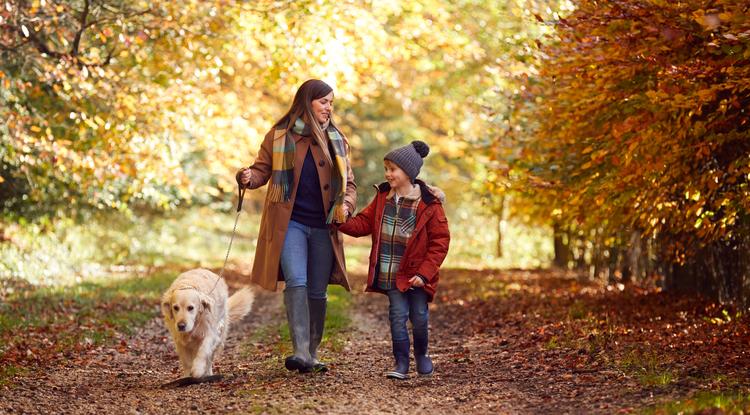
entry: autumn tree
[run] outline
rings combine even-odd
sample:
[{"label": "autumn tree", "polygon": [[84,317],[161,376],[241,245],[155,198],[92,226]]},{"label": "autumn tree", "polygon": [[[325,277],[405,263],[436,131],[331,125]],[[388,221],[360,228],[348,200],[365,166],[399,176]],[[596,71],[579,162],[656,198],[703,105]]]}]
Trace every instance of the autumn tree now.
[{"label": "autumn tree", "polygon": [[[466,139],[488,133],[474,113],[483,103],[476,97],[493,86],[496,77],[484,76],[512,54],[518,40],[495,35],[520,29],[509,6],[473,1],[450,2],[441,0],[401,3],[348,3],[305,1],[257,1],[124,2],[83,0],[64,2],[40,1],[5,2],[0,14],[2,21],[2,116],[9,121],[2,131],[2,196],[4,213],[32,217],[57,212],[70,213],[115,209],[126,211],[141,206],[169,209],[181,204],[210,200],[232,190],[233,171],[251,160],[264,133],[287,106],[297,85],[308,77],[319,77],[336,86],[338,117],[353,143],[355,167],[366,184],[383,179],[377,155],[417,137],[433,144],[433,168],[449,192],[462,195],[474,166]],[[515,2],[510,3],[515,11],[523,8]]]},{"label": "autumn tree", "polygon": [[680,1],[575,1],[576,9],[569,16],[554,22],[555,34],[540,50],[542,66],[539,75],[528,80],[529,99],[538,104],[526,106],[522,115],[538,120],[514,167],[523,172],[524,181],[537,183],[529,197],[553,208],[550,216],[592,248],[584,262],[595,265],[603,260],[624,268],[623,252],[635,250],[643,254],[646,241],[657,256],[655,271],[666,276],[668,286],[711,292],[723,299],[748,299],[745,282],[750,275],[746,252],[748,248],[750,150],[748,108],[750,104],[750,25],[747,2],[729,0],[716,2]]},{"label": "autumn tree", "polygon": [[[168,206],[188,198],[191,190],[189,176],[180,165],[192,151],[179,144],[187,129],[164,128],[177,120],[170,115],[192,96],[192,85],[216,77],[214,59],[206,59],[216,33],[227,24],[228,16],[215,13],[223,2],[144,2],[83,0],[70,2],[37,0],[5,2],[0,12],[0,82],[2,86],[0,116],[6,121],[2,127],[0,153],[2,163],[0,191],[5,212],[31,217],[57,212],[76,213],[86,209],[127,209],[130,205]],[[170,80],[187,70],[192,74],[190,83],[174,83]]]}]

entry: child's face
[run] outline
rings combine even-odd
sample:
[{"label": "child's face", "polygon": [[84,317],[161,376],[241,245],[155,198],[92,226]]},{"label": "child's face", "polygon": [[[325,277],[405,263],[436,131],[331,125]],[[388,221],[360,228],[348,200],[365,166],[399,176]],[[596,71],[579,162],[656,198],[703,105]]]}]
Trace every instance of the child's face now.
[{"label": "child's face", "polygon": [[384,160],[385,178],[391,187],[392,188],[398,188],[406,185],[411,183],[410,179],[406,173],[394,163],[388,160]]}]

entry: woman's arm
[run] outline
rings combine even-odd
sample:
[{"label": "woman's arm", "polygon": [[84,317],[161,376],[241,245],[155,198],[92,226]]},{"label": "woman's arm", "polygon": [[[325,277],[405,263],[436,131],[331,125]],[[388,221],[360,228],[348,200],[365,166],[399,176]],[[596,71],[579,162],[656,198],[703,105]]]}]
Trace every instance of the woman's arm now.
[{"label": "woman's arm", "polygon": [[249,181],[245,187],[251,189],[255,189],[266,184],[271,177],[272,169],[273,142],[275,129],[271,129],[264,138],[255,161],[249,168],[240,170],[236,176],[239,183],[242,171],[251,170],[251,176]]}]

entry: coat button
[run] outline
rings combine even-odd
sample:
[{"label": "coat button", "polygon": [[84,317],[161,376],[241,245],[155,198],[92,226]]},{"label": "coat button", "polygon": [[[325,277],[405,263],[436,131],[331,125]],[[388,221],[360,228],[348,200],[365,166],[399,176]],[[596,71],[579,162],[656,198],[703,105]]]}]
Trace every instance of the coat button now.
[{"label": "coat button", "polygon": [[323,167],[325,165],[325,161],[324,160],[320,160],[318,164],[319,164],[319,166]]},{"label": "coat button", "polygon": [[318,144],[316,140],[312,140],[312,144],[313,146],[317,146]]},{"label": "coat button", "polygon": [[327,191],[330,187],[329,184],[325,184],[323,187],[323,189]]}]

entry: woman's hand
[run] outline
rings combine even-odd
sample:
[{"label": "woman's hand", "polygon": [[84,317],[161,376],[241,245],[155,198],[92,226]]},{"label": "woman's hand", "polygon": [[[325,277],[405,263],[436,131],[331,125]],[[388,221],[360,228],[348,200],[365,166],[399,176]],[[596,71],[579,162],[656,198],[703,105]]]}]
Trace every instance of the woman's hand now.
[{"label": "woman's hand", "polygon": [[419,276],[416,275],[409,279],[409,283],[410,283],[412,287],[424,287],[425,283],[423,279]]},{"label": "woman's hand", "polygon": [[246,168],[242,168],[239,172],[238,171],[237,178],[242,187],[248,187],[248,186],[252,181],[252,170]]}]

